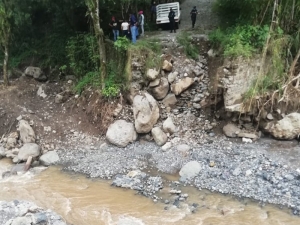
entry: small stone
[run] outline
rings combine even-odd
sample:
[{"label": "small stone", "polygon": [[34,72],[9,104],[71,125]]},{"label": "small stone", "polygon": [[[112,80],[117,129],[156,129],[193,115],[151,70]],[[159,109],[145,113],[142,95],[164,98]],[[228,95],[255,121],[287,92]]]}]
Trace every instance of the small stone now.
[{"label": "small stone", "polygon": [[22,116],[21,115],[17,117],[16,120],[20,121],[21,119],[22,121]]},{"label": "small stone", "polygon": [[213,161],[212,160],[209,164],[210,167],[214,167],[215,166],[215,162]]},{"label": "small stone", "polygon": [[247,143],[252,143],[253,141],[249,138],[244,138],[243,136],[242,141],[242,142]]},{"label": "small stone", "polygon": [[172,143],[170,142],[168,142],[162,146],[162,150],[165,151],[171,148],[172,147]]},{"label": "small stone", "polygon": [[245,173],[245,175],[246,177],[251,175],[252,174],[251,170],[247,170]]},{"label": "small stone", "polygon": [[270,113],[267,114],[267,119],[269,120],[273,120],[274,118],[272,114]]},{"label": "small stone", "polygon": [[241,172],[241,170],[238,166],[233,172],[232,174],[235,176],[238,176]]}]

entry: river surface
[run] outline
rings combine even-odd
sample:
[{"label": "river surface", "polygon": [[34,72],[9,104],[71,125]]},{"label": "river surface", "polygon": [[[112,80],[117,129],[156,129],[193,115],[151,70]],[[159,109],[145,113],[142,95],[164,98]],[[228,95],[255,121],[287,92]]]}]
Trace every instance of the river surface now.
[{"label": "river surface", "polygon": [[[151,200],[145,197],[138,195],[133,191],[110,186],[110,181],[96,180],[88,179],[82,175],[68,173],[61,171],[59,167],[51,167],[35,175],[31,172],[2,179],[0,177],[0,200],[4,200],[9,201],[14,199],[31,201],[46,209],[50,209],[58,213],[69,223],[75,225],[140,225],[144,224],[155,225],[183,224],[190,225],[278,225],[300,225],[300,217],[293,216],[289,209],[280,209],[275,206],[268,205],[261,207],[258,202],[254,202],[246,199],[242,201],[230,196],[226,196],[206,191],[199,191],[192,187],[182,188],[183,193],[189,193],[188,200],[179,208],[170,205],[168,210],[163,209],[168,205],[161,203],[155,203]],[[9,160],[0,160],[0,173],[7,170],[10,165]],[[191,213],[188,206],[195,202],[200,205],[195,213]],[[164,188],[160,196],[167,197],[168,193],[168,189]]]}]

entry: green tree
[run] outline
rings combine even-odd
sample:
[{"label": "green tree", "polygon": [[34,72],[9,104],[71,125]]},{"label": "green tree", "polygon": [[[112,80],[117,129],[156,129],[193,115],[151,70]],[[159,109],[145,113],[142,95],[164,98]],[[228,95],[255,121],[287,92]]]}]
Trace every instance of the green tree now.
[{"label": "green tree", "polygon": [[12,12],[9,7],[8,2],[10,0],[1,0],[0,3],[0,40],[1,48],[4,54],[3,68],[3,72],[4,84],[5,86],[9,85],[8,74],[8,69],[9,49],[9,44],[11,36],[11,22]]}]

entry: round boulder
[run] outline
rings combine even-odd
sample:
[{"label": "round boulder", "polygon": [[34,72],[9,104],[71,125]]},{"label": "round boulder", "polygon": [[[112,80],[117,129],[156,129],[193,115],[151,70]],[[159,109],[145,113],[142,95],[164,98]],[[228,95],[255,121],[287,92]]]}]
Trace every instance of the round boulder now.
[{"label": "round boulder", "polygon": [[130,143],[136,140],[137,138],[137,134],[136,132],[133,124],[124,120],[116,120],[115,122],[110,125],[108,129],[106,134],[106,138],[110,143],[115,145],[119,147],[125,147]]},{"label": "round boulder", "polygon": [[150,132],[154,125],[156,124],[159,117],[159,109],[156,101],[151,95],[146,92],[145,93],[138,95],[135,96],[133,100],[133,110],[135,122],[135,127],[137,132],[140,133],[146,133]]},{"label": "round boulder", "polygon": [[29,156],[36,157],[40,155],[40,146],[34,143],[25,143],[19,150],[18,156],[19,160],[24,161],[26,161],[27,160]]}]

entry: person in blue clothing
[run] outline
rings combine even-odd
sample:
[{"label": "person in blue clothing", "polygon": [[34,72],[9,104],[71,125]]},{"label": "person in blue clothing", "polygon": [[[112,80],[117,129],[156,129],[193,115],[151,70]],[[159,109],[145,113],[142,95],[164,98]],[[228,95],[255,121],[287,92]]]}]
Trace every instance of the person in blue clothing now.
[{"label": "person in blue clothing", "polygon": [[118,23],[114,16],[113,15],[111,22],[110,21],[109,25],[112,29],[112,30],[114,37],[114,41],[116,41],[119,36],[119,30]]},{"label": "person in blue clothing", "polygon": [[136,43],[137,29],[137,22],[136,18],[133,13],[131,13],[129,19],[130,26],[130,30],[131,34],[132,42],[134,44]]}]

